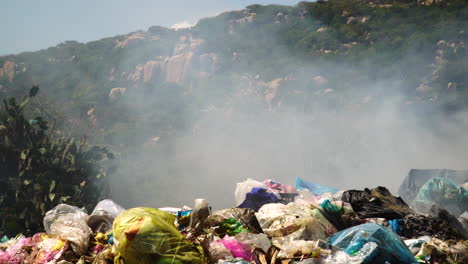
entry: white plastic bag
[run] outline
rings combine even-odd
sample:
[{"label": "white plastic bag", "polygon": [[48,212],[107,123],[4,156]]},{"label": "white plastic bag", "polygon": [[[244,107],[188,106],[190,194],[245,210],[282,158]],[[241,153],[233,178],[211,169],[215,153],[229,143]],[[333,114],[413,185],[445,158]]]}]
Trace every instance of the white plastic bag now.
[{"label": "white plastic bag", "polygon": [[56,235],[71,242],[74,251],[79,254],[84,254],[87,252],[89,240],[92,231],[88,225],[87,222],[89,216],[83,211],[77,207],[65,204],[59,204],[51,210],[47,212],[44,218],[44,227],[47,233]]},{"label": "white plastic bag", "polygon": [[106,199],[99,202],[94,209],[92,213],[89,217],[87,221],[88,226],[92,229],[92,231],[96,233],[100,232],[101,233],[105,233],[112,229],[112,225],[114,220],[121,212],[125,210],[124,208],[117,204],[112,200]]}]

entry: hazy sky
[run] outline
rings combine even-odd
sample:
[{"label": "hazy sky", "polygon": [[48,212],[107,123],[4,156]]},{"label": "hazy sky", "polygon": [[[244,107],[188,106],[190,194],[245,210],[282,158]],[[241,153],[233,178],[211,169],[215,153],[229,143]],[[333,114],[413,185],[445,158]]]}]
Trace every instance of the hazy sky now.
[{"label": "hazy sky", "polygon": [[214,15],[227,10],[241,9],[251,4],[275,4],[294,5],[300,0],[73,0],[0,0],[1,8],[2,25],[0,29],[0,55],[43,49],[67,40],[76,40],[82,42],[86,42],[129,32],[141,29],[145,30],[154,25],[160,25],[169,27],[177,23],[186,22],[195,23],[201,18]]}]

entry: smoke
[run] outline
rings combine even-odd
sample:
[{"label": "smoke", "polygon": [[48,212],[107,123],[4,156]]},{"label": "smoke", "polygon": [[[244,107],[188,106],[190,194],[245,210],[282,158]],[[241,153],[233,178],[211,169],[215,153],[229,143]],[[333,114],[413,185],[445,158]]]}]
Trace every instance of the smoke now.
[{"label": "smoke", "polygon": [[[394,194],[411,168],[440,168],[465,169],[467,155],[468,139],[463,132],[468,127],[466,116],[462,113],[452,119],[430,117],[418,115],[405,109],[401,97],[391,96],[377,98],[358,97],[366,102],[355,108],[349,108],[350,101],[340,106],[323,103],[336,91],[326,95],[315,95],[313,110],[304,111],[299,107],[277,107],[272,110],[266,105],[233,103],[230,107],[207,111],[196,117],[186,117],[195,120],[193,125],[181,136],[170,138],[161,137],[158,141],[122,163],[125,172],[124,177],[114,182],[114,198],[127,206],[145,205],[150,206],[174,206],[191,205],[194,198],[207,198],[216,209],[234,207],[234,192],[236,183],[251,178],[259,180],[273,179],[285,184],[293,184],[296,176],[317,183],[341,189],[387,186]],[[128,169],[125,164],[139,160],[140,167]],[[389,82],[375,82],[375,86],[384,86],[388,89],[393,88]],[[369,85],[369,92],[380,89]]]},{"label": "smoke", "polygon": [[[255,57],[243,57],[242,51],[221,50],[226,52],[217,54],[226,69],[219,69],[205,61],[216,61],[211,45],[193,51],[194,43],[179,43],[182,39],[199,38],[192,28],[178,30],[172,35],[159,28],[154,29],[160,36],[152,36],[150,44],[139,46],[145,37],[144,33],[138,32],[127,38],[120,36],[116,49],[114,41],[108,41],[109,49],[122,57],[112,58],[115,63],[109,71],[105,84],[114,82],[123,95],[106,103],[96,102],[95,118],[105,128],[109,122],[124,137],[114,138],[104,136],[105,140],[118,155],[119,171],[111,176],[112,198],[125,207],[142,206],[158,207],[191,205],[194,198],[206,198],[215,209],[234,207],[234,191],[237,183],[249,178],[259,180],[272,179],[285,184],[294,184],[295,177],[336,188],[345,189],[386,186],[394,193],[411,168],[427,169],[436,168],[466,169],[468,138],[464,133],[468,127],[467,113],[463,112],[448,117],[441,111],[429,103],[416,103],[399,75],[374,79],[357,65],[298,61],[292,50],[284,50],[284,41],[276,36],[264,36],[264,44],[281,46],[273,51],[258,49],[258,57],[273,56],[279,64],[273,70],[265,72],[269,65],[256,64]],[[187,80],[182,84],[152,83],[149,77],[154,69],[173,62],[170,73],[159,74],[155,79]],[[95,65],[90,65],[88,75],[81,69],[75,69],[77,75],[93,83]],[[254,14],[247,12],[245,17],[241,13],[231,16],[245,28]],[[100,116],[100,105],[115,107],[115,116]],[[188,58],[199,58],[192,71],[203,69],[203,74],[188,72]],[[99,89],[90,84],[81,91],[77,88],[75,92],[86,94]],[[288,20],[287,15],[274,14],[279,25]],[[416,58],[427,58],[435,54],[416,54],[412,51],[407,54]],[[171,38],[176,39],[173,47],[153,47],[162,43],[173,44]],[[89,100],[102,99],[102,94],[90,94]],[[427,65],[421,65],[413,73],[425,72]],[[241,45],[247,36],[234,36]],[[74,58],[73,52],[64,54],[64,58]],[[148,54],[144,52],[159,50],[161,54]],[[189,27],[189,23],[180,23],[178,27]],[[173,56],[169,59],[158,61],[160,57]],[[136,74],[135,65],[140,68],[140,75]],[[222,39],[217,42],[220,47],[225,44]],[[120,83],[114,80],[120,77],[125,80]]]}]

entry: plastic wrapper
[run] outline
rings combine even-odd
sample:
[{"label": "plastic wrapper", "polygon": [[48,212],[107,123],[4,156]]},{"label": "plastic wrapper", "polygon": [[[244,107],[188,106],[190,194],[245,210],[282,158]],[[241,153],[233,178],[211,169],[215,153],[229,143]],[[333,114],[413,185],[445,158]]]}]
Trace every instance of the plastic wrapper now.
[{"label": "plastic wrapper", "polygon": [[310,191],[315,195],[321,195],[325,193],[335,193],[339,191],[339,190],[334,188],[328,187],[318,184],[305,181],[302,179],[298,177],[296,177],[295,187],[299,190],[306,189]]},{"label": "plastic wrapper", "polygon": [[458,185],[449,178],[441,177],[437,177],[428,181],[421,187],[412,204],[416,211],[423,214],[430,214],[434,207],[446,210],[457,217],[459,217],[463,212],[468,211],[468,191]]},{"label": "plastic wrapper", "polygon": [[315,205],[318,204],[318,200],[316,196],[311,193],[308,189],[303,189],[301,190],[297,190],[298,194],[299,194],[297,198],[296,196],[296,202],[300,202],[297,200],[300,200],[306,202],[307,204],[311,204]]},{"label": "plastic wrapper", "polygon": [[211,263],[216,263],[220,260],[232,259],[234,257],[233,256],[230,250],[225,247],[224,244],[214,241],[209,244],[208,250],[208,254],[210,262]]},{"label": "plastic wrapper", "polygon": [[251,262],[247,261],[242,258],[234,258],[236,259],[220,260],[219,260],[217,264],[251,264]]},{"label": "plastic wrapper", "polygon": [[465,211],[458,219],[458,220],[462,225],[466,232],[468,232],[468,211]]},{"label": "plastic wrapper", "polygon": [[224,234],[225,233],[230,236],[233,236],[243,231],[248,231],[248,229],[239,222],[237,221],[233,218],[229,218],[222,221],[220,227],[220,228]]},{"label": "plastic wrapper", "polygon": [[332,245],[340,248],[350,255],[357,255],[364,246],[370,242],[376,243],[377,246],[370,255],[366,256],[362,263],[385,263],[386,260],[390,263],[417,263],[417,261],[407,247],[395,233],[380,225],[372,223],[368,223],[366,224],[358,225],[339,232],[328,238],[328,242]]},{"label": "plastic wrapper", "polygon": [[235,236],[235,239],[238,241],[248,245],[252,248],[255,249],[255,248],[259,248],[266,252],[270,248],[271,244],[270,240],[266,234],[254,234],[249,232],[243,231]]},{"label": "plastic wrapper", "polygon": [[278,254],[278,258],[291,258],[299,256],[311,257],[316,258],[321,257],[325,255],[329,255],[331,252],[323,249],[317,246],[317,241],[296,240],[296,241],[287,242],[283,243],[277,243],[274,245],[281,249]]},{"label": "plastic wrapper", "polygon": [[93,262],[93,264],[105,264],[112,263],[113,261],[114,255],[112,252],[112,247],[109,245],[108,245],[104,247],[103,250],[98,253],[95,258]]},{"label": "plastic wrapper", "polygon": [[114,264],[142,264],[165,263],[179,264],[184,263],[198,264],[204,262],[204,258],[202,252],[182,235],[176,228],[174,224],[176,216],[158,209],[141,207],[127,210],[123,212],[115,219],[113,227],[114,235],[114,246],[118,254],[115,258]]},{"label": "plastic wrapper", "polygon": [[325,239],[330,235],[336,231],[326,218],[316,209],[312,209],[295,203],[291,203],[287,205],[281,204],[267,204],[263,206],[256,215],[264,231],[264,233],[276,239],[287,240],[310,240]]},{"label": "plastic wrapper", "polygon": [[328,257],[324,259],[323,264],[351,264],[372,263],[389,263],[384,260],[382,260],[386,262],[366,262],[367,259],[372,259],[376,253],[376,250],[378,246],[375,242],[368,242],[363,245],[362,248],[353,255],[350,255],[343,251],[338,251]]},{"label": "plastic wrapper", "polygon": [[423,261],[427,260],[427,263],[448,263],[452,264],[464,263],[468,263],[468,246],[466,241],[455,241],[451,240],[447,241],[443,241],[438,239],[432,239],[429,241],[424,243],[421,247],[420,251],[416,255],[416,259]]},{"label": "plastic wrapper", "polygon": [[69,241],[72,243],[72,247],[75,252],[79,254],[83,254],[87,252],[89,240],[92,231],[87,223],[89,217],[87,214],[77,207],[64,204],[59,204],[51,210],[47,212],[44,218],[44,227],[47,233],[56,235]]},{"label": "plastic wrapper", "polygon": [[214,241],[214,243],[218,243],[223,244],[226,248],[230,250],[234,258],[241,258],[248,261],[254,260],[255,256],[255,255],[252,254],[252,250],[250,246],[241,242],[237,241],[235,238],[227,236],[226,236],[222,239]]},{"label": "plastic wrapper", "polygon": [[105,233],[112,229],[112,225],[114,220],[121,212],[125,210],[124,208],[117,204],[112,200],[106,199],[99,202],[94,209],[87,221],[88,225],[94,233]]},{"label": "plastic wrapper", "polygon": [[415,239],[410,239],[404,240],[404,242],[413,255],[415,255],[420,251],[421,247],[425,242],[429,242],[431,239],[431,237],[425,236]]},{"label": "plastic wrapper", "polygon": [[204,228],[210,228],[216,230],[217,234],[221,236],[226,235],[220,227],[223,221],[230,218],[234,219],[245,227],[250,231],[248,232],[257,233],[261,233],[262,229],[258,221],[255,213],[252,209],[244,208],[228,208],[230,209],[225,209],[215,212],[204,221]]},{"label": "plastic wrapper", "polygon": [[273,180],[269,179],[268,179],[263,182],[270,190],[271,190],[278,193],[297,193],[297,192],[296,188],[290,185],[282,184]]},{"label": "plastic wrapper", "polygon": [[54,263],[60,260],[64,254],[69,248],[70,246],[68,241],[53,235],[49,235],[44,233],[38,233],[33,236],[31,240],[31,244],[33,251],[30,256],[31,260],[27,263],[40,264],[45,264]]}]

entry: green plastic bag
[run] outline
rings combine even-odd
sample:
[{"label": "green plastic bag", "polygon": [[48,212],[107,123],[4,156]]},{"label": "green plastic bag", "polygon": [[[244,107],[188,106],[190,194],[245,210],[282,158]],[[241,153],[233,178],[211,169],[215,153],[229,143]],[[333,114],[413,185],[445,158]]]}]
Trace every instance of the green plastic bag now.
[{"label": "green plastic bag", "polygon": [[113,226],[114,238],[117,255],[114,260],[114,264],[151,264],[162,263],[181,264],[185,263],[198,264],[204,263],[204,258],[202,251],[185,238],[174,226],[175,216],[157,209],[140,207],[130,209],[123,212],[115,219]]},{"label": "green plastic bag", "polygon": [[413,207],[420,213],[429,213],[433,205],[437,206],[439,208],[443,208],[456,217],[460,216],[464,212],[468,210],[468,191],[458,185],[449,178],[441,177],[435,177],[424,184],[420,189],[416,197],[412,203]]}]

